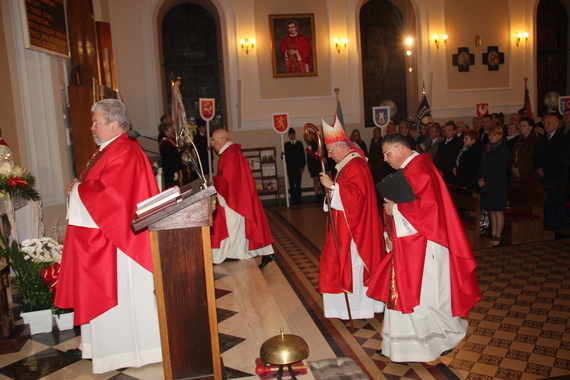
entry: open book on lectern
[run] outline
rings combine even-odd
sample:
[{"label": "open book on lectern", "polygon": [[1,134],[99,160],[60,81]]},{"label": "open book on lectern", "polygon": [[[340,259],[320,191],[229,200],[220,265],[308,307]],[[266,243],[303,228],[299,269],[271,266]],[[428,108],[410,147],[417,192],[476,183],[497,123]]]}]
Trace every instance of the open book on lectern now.
[{"label": "open book on lectern", "polygon": [[383,200],[385,198],[397,203],[403,203],[410,202],[416,199],[416,198],[410,185],[401,170],[397,170],[397,171],[385,177],[375,185]]},{"label": "open book on lectern", "polygon": [[189,206],[217,193],[213,185],[205,188],[201,188],[202,183],[197,179],[180,188],[176,187],[169,188],[162,192],[137,204],[137,209],[133,218],[131,228],[136,232],[152,224]]}]

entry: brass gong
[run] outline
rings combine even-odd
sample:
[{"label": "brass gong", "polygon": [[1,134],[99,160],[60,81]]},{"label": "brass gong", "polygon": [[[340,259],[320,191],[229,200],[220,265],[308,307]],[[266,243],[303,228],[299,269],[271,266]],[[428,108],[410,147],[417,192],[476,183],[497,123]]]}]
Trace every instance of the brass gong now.
[{"label": "brass gong", "polygon": [[281,334],[273,337],[265,341],[262,345],[260,351],[260,358],[264,364],[281,365],[288,365],[306,359],[309,355],[309,349],[307,343],[300,336],[289,334],[284,334],[283,328],[281,328]]}]

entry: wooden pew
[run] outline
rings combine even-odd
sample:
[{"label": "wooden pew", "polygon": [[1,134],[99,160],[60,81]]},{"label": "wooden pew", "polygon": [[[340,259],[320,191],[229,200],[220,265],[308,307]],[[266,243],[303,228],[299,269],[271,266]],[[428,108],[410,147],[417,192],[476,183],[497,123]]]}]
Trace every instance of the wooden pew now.
[{"label": "wooden pew", "polygon": [[544,209],[546,196],[543,185],[524,182],[513,180],[509,180],[508,195],[508,208],[504,211],[505,220],[511,222],[511,232],[512,244],[526,243],[554,239],[554,232],[545,230],[544,225]]},{"label": "wooden pew", "polygon": [[494,238],[488,235],[482,235],[480,231],[480,224],[481,210],[480,201],[481,195],[487,193],[477,190],[447,184],[449,191],[467,236],[469,242],[473,250],[477,249],[490,248],[493,240],[500,240],[500,238]]}]

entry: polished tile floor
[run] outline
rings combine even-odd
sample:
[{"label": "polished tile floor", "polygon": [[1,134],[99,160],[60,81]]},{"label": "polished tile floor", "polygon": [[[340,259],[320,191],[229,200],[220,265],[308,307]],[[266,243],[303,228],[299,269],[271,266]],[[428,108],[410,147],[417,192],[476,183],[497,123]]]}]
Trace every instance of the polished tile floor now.
[{"label": "polished tile floor", "polygon": [[[476,306],[468,319],[470,326],[466,338],[451,354],[429,363],[393,363],[374,352],[381,347],[382,314],[371,320],[355,321],[355,330],[351,331],[346,321],[322,318],[322,300],[316,289],[318,274],[318,255],[323,243],[325,216],[316,204],[305,204],[287,209],[269,208],[267,212],[274,237],[277,260],[260,272],[253,260],[227,262],[214,266],[221,349],[228,378],[255,378],[255,359],[259,357],[259,348],[264,340],[278,334],[281,327],[287,332],[302,336],[308,343],[310,351],[309,361],[345,356],[353,358],[371,379],[514,379],[570,378],[570,253],[569,240],[556,240],[529,245],[513,246],[475,252],[479,265],[477,273],[484,298]],[[96,376],[91,373],[90,361],[69,359],[62,352],[79,344],[78,330],[59,332],[55,327],[52,333],[34,335],[18,353],[0,355],[0,379],[163,379],[161,364],[126,369]],[[298,378],[313,378],[310,372]]]}]

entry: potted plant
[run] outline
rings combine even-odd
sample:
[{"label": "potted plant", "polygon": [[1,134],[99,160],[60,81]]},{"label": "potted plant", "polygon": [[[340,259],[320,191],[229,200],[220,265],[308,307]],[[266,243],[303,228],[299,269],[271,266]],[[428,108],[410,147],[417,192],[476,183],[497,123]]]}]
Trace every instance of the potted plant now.
[{"label": "potted plant", "polygon": [[0,240],[4,248],[0,251],[0,255],[6,258],[15,274],[13,283],[19,290],[23,297],[23,316],[25,323],[30,324],[32,334],[51,331],[53,324],[52,312],[54,295],[61,258],[62,246],[51,238],[29,239],[24,240],[21,245],[14,240],[10,246],[5,236],[0,236]]}]

